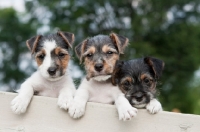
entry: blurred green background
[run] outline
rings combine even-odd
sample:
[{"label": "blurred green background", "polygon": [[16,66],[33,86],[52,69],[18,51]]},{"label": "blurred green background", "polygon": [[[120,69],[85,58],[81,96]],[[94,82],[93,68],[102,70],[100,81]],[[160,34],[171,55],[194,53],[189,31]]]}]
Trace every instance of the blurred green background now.
[{"label": "blurred green background", "polygon": [[[128,37],[130,41],[130,44],[122,58],[124,60],[147,56],[153,56],[162,59],[165,63],[165,68],[161,79],[158,88],[160,92],[159,99],[163,106],[164,110],[171,111],[178,111],[186,113],[200,114],[200,26],[200,0],[122,0],[55,0],[51,1],[37,0],[15,0],[15,3],[11,0],[1,0],[0,3],[0,90],[5,91],[13,91],[19,88],[21,83],[37,69],[36,65],[25,43],[27,39],[38,34],[42,34],[55,33],[59,30],[71,32],[75,34],[76,40],[74,45],[76,45],[86,38],[99,34],[108,34],[112,32]],[[80,65],[74,53],[70,65],[70,71],[77,85],[84,74],[82,65]]]}]

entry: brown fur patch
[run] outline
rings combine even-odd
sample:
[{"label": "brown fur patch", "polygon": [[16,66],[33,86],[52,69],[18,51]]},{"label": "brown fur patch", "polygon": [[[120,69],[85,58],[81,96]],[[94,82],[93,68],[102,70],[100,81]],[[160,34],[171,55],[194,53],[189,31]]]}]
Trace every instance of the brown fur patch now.
[{"label": "brown fur patch", "polygon": [[130,83],[134,82],[133,81],[131,77],[127,76],[128,77],[125,77],[121,80],[120,85],[120,87],[119,88],[123,91],[121,92],[126,93],[127,91],[125,89],[123,84],[127,81]]},{"label": "brown fur patch", "polygon": [[59,55],[59,53],[62,53],[66,55],[69,54],[67,53],[69,52],[64,49],[60,47],[56,47],[54,52],[55,52],[56,55]]},{"label": "brown fur patch", "polygon": [[84,58],[87,54],[94,54],[96,50],[97,49],[93,46],[92,46],[91,47],[90,46],[84,54],[83,55]]},{"label": "brown fur patch", "polygon": [[39,58],[40,55],[44,55],[45,57],[46,53],[44,49],[43,49],[37,53],[35,57],[38,67],[39,66],[42,64],[43,60]]},{"label": "brown fur patch", "polygon": [[105,59],[104,65],[105,73],[110,74],[113,72],[116,61],[119,60],[119,55],[117,54],[112,54],[112,56],[108,57],[110,58]]},{"label": "brown fur patch", "polygon": [[151,76],[151,75],[147,73],[143,73],[143,75],[142,73],[140,77],[141,81],[144,81],[145,78],[147,78],[151,81],[149,82],[150,84],[150,88],[149,86],[150,90],[155,90],[156,86],[156,82],[154,80]]},{"label": "brown fur patch", "polygon": [[108,45],[104,45],[102,48],[102,51],[105,53],[109,51],[110,47]]},{"label": "brown fur patch", "polygon": [[142,75],[141,73],[140,79],[143,80],[146,78],[148,78],[152,80],[152,77],[147,73],[143,73]]},{"label": "brown fur patch", "polygon": [[[68,64],[70,57],[70,56],[67,51],[61,48],[62,47],[58,47],[54,49],[56,50],[54,51],[56,55],[57,56],[58,56],[56,60],[56,64],[60,66],[60,68],[64,70],[65,71],[68,65]],[[61,53],[65,55],[63,57],[59,57],[59,53],[60,55]]]},{"label": "brown fur patch", "polygon": [[132,82],[132,78],[131,77],[127,77],[124,79],[130,83]]},{"label": "brown fur patch", "polygon": [[86,77],[88,81],[91,77],[95,76],[93,75],[95,70],[94,67],[94,62],[89,59],[86,57],[84,61],[85,68],[87,73],[87,76]]},{"label": "brown fur patch", "polygon": [[117,53],[116,49],[114,49],[107,45],[105,45],[102,47],[102,51],[105,53],[109,52],[110,51],[116,53]]}]

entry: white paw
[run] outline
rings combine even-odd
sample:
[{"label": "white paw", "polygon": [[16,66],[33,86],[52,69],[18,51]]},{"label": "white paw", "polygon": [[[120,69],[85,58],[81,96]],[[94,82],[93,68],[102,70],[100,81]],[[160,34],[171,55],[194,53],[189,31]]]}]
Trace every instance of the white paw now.
[{"label": "white paw", "polygon": [[17,114],[25,113],[28,105],[29,104],[29,100],[27,98],[23,98],[19,96],[18,96],[14,98],[11,103],[11,108],[14,113]]},{"label": "white paw", "polygon": [[73,99],[73,97],[67,97],[66,95],[62,95],[58,97],[58,100],[57,105],[62,109],[68,110],[67,109],[69,108],[70,104]]},{"label": "white paw", "polygon": [[73,101],[70,106],[68,112],[70,116],[76,119],[79,118],[84,115],[85,111],[85,107],[86,103],[84,102],[82,102],[78,101],[80,102]]},{"label": "white paw", "polygon": [[158,112],[162,110],[162,107],[160,102],[155,99],[152,100],[147,104],[146,109],[152,114],[158,113]]},{"label": "white paw", "polygon": [[122,107],[118,108],[119,120],[127,121],[130,120],[137,115],[137,111],[138,112],[136,108],[135,108],[130,105],[131,106],[128,105],[126,106],[120,106]]}]

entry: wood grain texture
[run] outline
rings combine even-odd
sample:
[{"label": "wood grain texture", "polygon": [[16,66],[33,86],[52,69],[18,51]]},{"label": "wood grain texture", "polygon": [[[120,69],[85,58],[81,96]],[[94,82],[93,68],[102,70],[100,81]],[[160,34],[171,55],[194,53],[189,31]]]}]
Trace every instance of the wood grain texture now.
[{"label": "wood grain texture", "polygon": [[86,112],[84,116],[80,119],[75,120],[70,117],[67,112],[58,108],[57,103],[57,99],[55,98],[44,97],[38,96],[34,96],[30,104],[26,113],[21,115],[17,115],[12,112],[10,106],[11,100],[18,94],[4,92],[0,92],[0,132],[200,132],[200,115],[184,114],[180,114],[168,112],[164,111],[154,115],[150,115],[146,110],[139,110],[138,115],[130,121],[124,122],[118,120],[118,114],[114,105],[110,105],[95,103],[87,103]]}]

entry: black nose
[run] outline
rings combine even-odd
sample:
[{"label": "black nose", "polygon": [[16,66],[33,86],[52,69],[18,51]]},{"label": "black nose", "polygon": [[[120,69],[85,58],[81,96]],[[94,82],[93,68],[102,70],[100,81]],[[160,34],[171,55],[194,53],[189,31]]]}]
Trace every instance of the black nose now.
[{"label": "black nose", "polygon": [[144,95],[142,95],[144,94],[140,92],[134,95],[134,96],[137,101],[140,102],[142,101]]},{"label": "black nose", "polygon": [[95,70],[99,72],[103,69],[103,64],[99,63],[95,65]]},{"label": "black nose", "polygon": [[55,75],[57,68],[55,67],[49,67],[48,70],[47,70],[50,75]]}]

